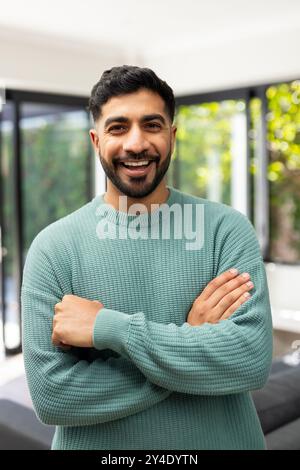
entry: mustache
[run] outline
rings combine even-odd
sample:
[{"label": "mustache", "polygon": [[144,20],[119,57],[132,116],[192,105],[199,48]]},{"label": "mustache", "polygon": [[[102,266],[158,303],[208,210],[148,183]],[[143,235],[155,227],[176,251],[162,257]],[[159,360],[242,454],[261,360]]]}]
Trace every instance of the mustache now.
[{"label": "mustache", "polygon": [[157,155],[150,155],[143,153],[139,154],[137,154],[128,156],[120,157],[116,157],[113,159],[113,163],[121,163],[129,161],[136,161],[136,162],[145,160],[154,161],[159,161],[160,157]]}]

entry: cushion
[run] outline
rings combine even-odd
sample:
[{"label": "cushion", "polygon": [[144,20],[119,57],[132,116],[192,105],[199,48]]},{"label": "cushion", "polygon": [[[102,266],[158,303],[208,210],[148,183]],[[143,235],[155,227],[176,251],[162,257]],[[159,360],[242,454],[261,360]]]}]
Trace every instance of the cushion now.
[{"label": "cushion", "polygon": [[277,372],[270,375],[265,387],[260,390],[254,391],[252,393],[253,400],[259,417],[264,434],[268,433],[290,422],[300,418],[300,366],[291,367],[281,372]]},{"label": "cushion", "polygon": [[2,399],[0,401],[0,450],[41,450],[50,449],[55,427],[42,424],[37,418],[33,410],[10,400]]}]

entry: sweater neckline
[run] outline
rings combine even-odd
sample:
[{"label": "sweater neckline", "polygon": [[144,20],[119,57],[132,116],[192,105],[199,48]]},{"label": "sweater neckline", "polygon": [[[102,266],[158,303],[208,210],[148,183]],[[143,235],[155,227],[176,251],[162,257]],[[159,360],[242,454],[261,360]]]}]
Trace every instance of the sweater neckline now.
[{"label": "sweater neckline", "polygon": [[175,189],[169,186],[166,186],[169,191],[168,199],[163,203],[159,205],[159,207],[150,212],[143,213],[139,215],[133,214],[129,214],[126,212],[116,210],[113,206],[105,202],[104,199],[105,193],[95,196],[94,200],[94,204],[96,211],[97,216],[105,217],[106,220],[116,225],[129,226],[131,222],[136,220],[140,226],[140,227],[144,227],[158,223],[160,219],[159,214],[161,213],[163,218],[165,214],[162,210],[162,207],[167,205],[169,207],[175,202],[176,198]]}]

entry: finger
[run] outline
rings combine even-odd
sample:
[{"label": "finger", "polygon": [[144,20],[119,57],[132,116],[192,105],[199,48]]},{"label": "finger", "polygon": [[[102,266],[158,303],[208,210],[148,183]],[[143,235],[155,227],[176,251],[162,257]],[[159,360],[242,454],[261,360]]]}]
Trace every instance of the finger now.
[{"label": "finger", "polygon": [[64,294],[63,298],[62,296],[62,301],[71,300],[72,300],[73,297],[78,297],[72,294]]},{"label": "finger", "polygon": [[247,292],[253,288],[253,283],[251,283],[252,285],[247,285],[247,283],[246,283],[228,294],[223,298],[220,301],[214,309],[214,310],[219,318],[221,318],[230,307],[235,304],[236,301]]},{"label": "finger", "polygon": [[54,312],[56,313],[61,309],[62,305],[62,303],[60,302],[58,303],[56,303],[54,307]]},{"label": "finger", "polygon": [[72,347],[71,346],[67,344],[66,344],[60,340],[58,336],[54,333],[52,335],[52,341],[53,345],[54,345],[61,348],[61,349],[68,350]]},{"label": "finger", "polygon": [[[211,295],[209,299],[207,299],[207,304],[208,308],[213,308],[226,296],[230,293],[235,292],[235,298],[232,299],[235,301],[239,293],[239,292],[235,290],[242,286],[247,285],[247,282],[251,282],[249,273],[243,273],[232,280],[230,280],[221,286]],[[243,288],[243,292],[248,289]]]},{"label": "finger", "polygon": [[223,285],[227,282],[234,278],[238,275],[238,271],[234,267],[218,276],[211,281],[209,283],[205,288],[199,297],[201,297],[201,300],[207,300],[219,287]]},{"label": "finger", "polygon": [[52,334],[52,335],[51,339],[54,346],[59,346],[60,342],[55,334]]},{"label": "finger", "polygon": [[243,304],[248,300],[251,298],[251,294],[249,292],[245,292],[245,293],[241,295],[239,299],[227,309],[220,319],[220,321],[223,320],[227,319]]},{"label": "finger", "polygon": [[61,349],[66,350],[72,349],[71,348],[71,346],[63,343],[61,341],[58,345]]}]

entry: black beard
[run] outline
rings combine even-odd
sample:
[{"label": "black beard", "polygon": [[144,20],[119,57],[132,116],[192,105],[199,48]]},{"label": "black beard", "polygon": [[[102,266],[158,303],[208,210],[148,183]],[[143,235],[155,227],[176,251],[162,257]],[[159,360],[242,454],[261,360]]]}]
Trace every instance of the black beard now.
[{"label": "black beard", "polygon": [[133,198],[143,198],[147,196],[153,192],[160,183],[165,175],[169,167],[171,159],[171,147],[166,158],[161,165],[155,162],[156,168],[156,173],[153,181],[147,184],[145,183],[147,176],[142,177],[138,178],[138,183],[132,183],[132,185],[124,183],[117,173],[116,169],[116,165],[113,163],[109,163],[99,154],[100,161],[104,171],[107,177],[112,183],[120,192],[128,197]]}]

